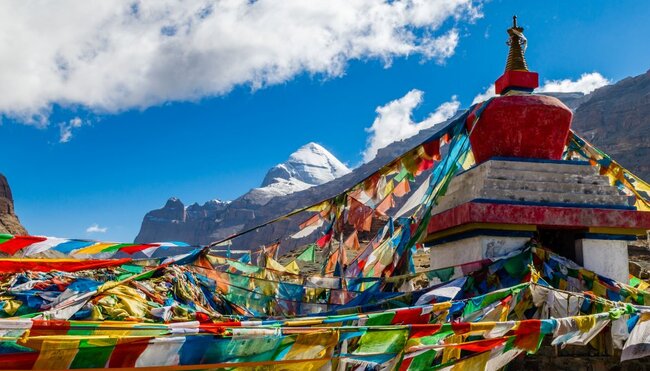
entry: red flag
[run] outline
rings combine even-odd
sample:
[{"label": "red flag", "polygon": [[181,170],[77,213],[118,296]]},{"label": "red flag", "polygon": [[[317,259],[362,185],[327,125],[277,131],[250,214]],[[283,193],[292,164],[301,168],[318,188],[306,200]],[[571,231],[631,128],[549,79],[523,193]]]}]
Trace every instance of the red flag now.
[{"label": "red flag", "polygon": [[391,325],[412,324],[428,324],[431,317],[431,313],[426,314],[422,315],[422,308],[414,307],[414,308],[395,310],[395,315],[391,321]]},{"label": "red flag", "polygon": [[410,338],[420,338],[434,335],[441,329],[442,325],[438,324],[413,324],[411,327]]},{"label": "red flag", "polygon": [[28,271],[43,272],[55,271],[74,272],[82,270],[97,269],[122,265],[131,261],[130,257],[120,259],[90,260],[64,259],[0,259],[0,273],[12,273]]},{"label": "red flag", "polygon": [[423,144],[422,147],[423,151],[422,156],[423,157],[428,160],[436,160],[436,161],[440,160],[440,141],[436,139]]},{"label": "red flag", "polygon": [[460,349],[478,353],[479,352],[483,352],[491,350],[500,345],[506,342],[507,338],[503,337],[502,338],[488,339],[475,341],[463,344],[460,344],[454,347]]},{"label": "red flag", "polygon": [[47,239],[43,237],[27,236],[12,236],[14,237],[0,244],[0,251],[1,251],[10,255],[13,255],[20,250],[35,243],[41,242]]},{"label": "red flag", "polygon": [[128,254],[131,255],[135,253],[152,247],[157,247],[161,245],[159,244],[134,244],[136,245],[132,245],[121,248],[120,251]]},{"label": "red flag", "polygon": [[433,160],[421,159],[418,169],[418,173],[431,169],[433,166],[434,162]]},{"label": "red flag", "polygon": [[316,243],[318,247],[323,248],[330,242],[333,235],[333,229],[319,239]]}]

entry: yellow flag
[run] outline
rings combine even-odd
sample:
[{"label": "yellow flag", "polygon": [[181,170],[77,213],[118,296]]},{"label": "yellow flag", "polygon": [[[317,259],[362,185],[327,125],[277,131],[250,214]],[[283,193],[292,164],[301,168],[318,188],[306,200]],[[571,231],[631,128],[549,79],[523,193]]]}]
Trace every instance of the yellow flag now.
[{"label": "yellow flag", "polygon": [[86,247],[76,251],[75,254],[79,255],[84,254],[97,254],[102,252],[103,250],[113,246],[117,245],[117,243],[96,243],[96,244]]},{"label": "yellow flag", "polygon": [[266,268],[282,272],[287,272],[286,268],[281,264],[268,255],[266,258]]},{"label": "yellow flag", "polygon": [[300,273],[300,269],[296,261],[297,260],[292,260],[290,263],[285,266],[284,267],[287,272],[295,274],[299,274]]},{"label": "yellow flag", "polygon": [[462,370],[483,370],[490,359],[491,351],[486,351],[481,354],[464,359],[458,362],[452,367],[451,371]]},{"label": "yellow flag", "polygon": [[35,369],[68,369],[77,354],[79,346],[79,342],[78,338],[73,340],[44,340],[38,358],[33,367]]}]

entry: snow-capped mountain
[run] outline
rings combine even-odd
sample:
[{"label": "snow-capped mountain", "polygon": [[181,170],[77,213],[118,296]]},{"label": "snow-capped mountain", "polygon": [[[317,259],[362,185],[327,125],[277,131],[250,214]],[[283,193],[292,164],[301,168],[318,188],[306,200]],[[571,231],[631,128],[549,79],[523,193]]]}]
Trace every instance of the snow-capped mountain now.
[{"label": "snow-capped mountain", "polygon": [[323,184],[350,172],[350,169],[343,164],[333,155],[319,144],[312,142],[303,146],[293,153],[286,162],[277,165],[270,169],[266,175],[262,184],[262,188],[277,182],[296,180],[304,184],[315,185]]},{"label": "snow-capped mountain", "polygon": [[291,155],[288,160],[275,166],[268,171],[260,187],[253,189],[243,197],[253,203],[264,205],[274,197],[286,195],[309,188],[313,186],[323,184],[349,173],[350,169],[342,163],[333,155],[319,144],[311,142],[303,146]]},{"label": "snow-capped mountain", "polygon": [[288,160],[275,166],[268,171],[260,187],[255,188],[233,201],[211,200],[202,205],[196,203],[185,207],[181,200],[174,197],[170,198],[163,208],[151,211],[145,215],[140,231],[135,241],[139,243],[170,240],[183,241],[194,244],[205,244],[241,230],[246,223],[255,218],[258,210],[274,198],[287,195],[329,182],[351,172],[348,168],[326,149],[320,145],[312,142],[301,147],[289,156]]}]

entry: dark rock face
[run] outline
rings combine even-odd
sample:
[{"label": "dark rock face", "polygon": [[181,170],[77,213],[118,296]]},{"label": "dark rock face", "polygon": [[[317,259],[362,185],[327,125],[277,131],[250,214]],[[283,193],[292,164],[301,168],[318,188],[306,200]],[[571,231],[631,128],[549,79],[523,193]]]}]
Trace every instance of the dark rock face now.
[{"label": "dark rock face", "polygon": [[[171,240],[184,241],[193,244],[208,244],[242,230],[254,227],[296,209],[334,196],[363,179],[406,151],[430,137],[439,129],[435,127],[424,130],[412,137],[392,144],[380,150],[375,159],[327,183],[289,194],[276,196],[262,203],[255,189],[230,203],[193,205],[185,209],[179,200],[172,199],[161,209],[152,211],[146,215],[136,242],[149,242]],[[588,95],[580,93],[543,93],[557,97],[574,111],[572,129],[612,156],[616,160],[645,180],[650,179],[650,141],[646,133],[650,130],[650,72],[636,77],[625,79],[613,85],[601,88]],[[280,237],[297,231],[297,224],[305,220],[301,215],[287,220],[283,220],[255,231],[235,240],[235,248],[258,249],[261,244],[269,243]],[[275,166],[265,178],[265,184],[278,177],[288,177],[290,173],[285,166]],[[295,244],[313,242],[313,236],[311,241],[294,241]]]},{"label": "dark rock face", "polygon": [[589,99],[578,106],[575,112],[573,123],[573,129],[579,134],[607,153],[615,160],[638,176],[646,181],[650,179],[650,139],[648,135],[650,128],[650,70],[644,74],[624,79],[615,84],[603,87],[588,95]]},{"label": "dark rock face", "polygon": [[200,236],[210,235],[213,225],[217,224],[222,219],[228,203],[217,200],[208,201],[203,206],[196,203],[186,208],[184,204],[178,198],[170,198],[163,208],[151,211],[145,215],[140,232],[134,241],[141,243],[148,242],[179,241],[197,244],[204,240]]},{"label": "dark rock face", "polygon": [[21,224],[14,212],[14,205],[12,193],[6,178],[3,174],[0,174],[0,233],[5,233],[19,235],[26,235],[27,233],[26,229]]}]

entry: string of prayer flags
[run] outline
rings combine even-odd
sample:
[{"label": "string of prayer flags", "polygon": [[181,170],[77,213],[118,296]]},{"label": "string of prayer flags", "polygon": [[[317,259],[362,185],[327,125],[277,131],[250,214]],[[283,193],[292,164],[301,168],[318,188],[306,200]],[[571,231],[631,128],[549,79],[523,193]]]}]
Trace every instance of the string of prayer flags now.
[{"label": "string of prayer flags", "polygon": [[171,255],[195,249],[185,243],[175,242],[138,244],[130,243],[104,242],[85,240],[67,239],[54,237],[34,236],[16,236],[8,234],[0,234],[0,251],[10,256],[33,258],[48,257],[84,259],[104,259],[111,258],[117,255],[121,258],[126,256],[139,257],[149,257]]},{"label": "string of prayer flags", "polygon": [[635,206],[641,211],[650,211],[650,185],[623,167],[606,154],[578,135],[571,130],[569,141],[567,155],[575,154],[581,158],[589,161],[591,165],[600,168],[600,175],[606,175],[610,180],[610,184],[618,187],[636,198]]}]

